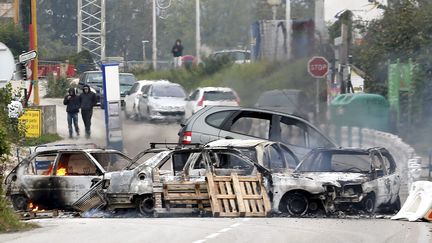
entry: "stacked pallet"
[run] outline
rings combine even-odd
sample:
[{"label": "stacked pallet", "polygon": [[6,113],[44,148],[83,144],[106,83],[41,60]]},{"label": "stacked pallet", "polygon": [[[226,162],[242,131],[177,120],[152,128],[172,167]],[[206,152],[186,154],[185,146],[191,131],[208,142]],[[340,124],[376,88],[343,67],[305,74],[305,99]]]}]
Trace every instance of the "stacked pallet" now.
[{"label": "stacked pallet", "polygon": [[242,216],[253,217],[265,217],[270,213],[271,209],[270,201],[262,182],[262,176],[259,174],[255,176],[239,176],[235,173],[232,173],[231,176],[215,176],[209,173],[207,175],[208,189],[213,216],[230,217],[238,217]]}]

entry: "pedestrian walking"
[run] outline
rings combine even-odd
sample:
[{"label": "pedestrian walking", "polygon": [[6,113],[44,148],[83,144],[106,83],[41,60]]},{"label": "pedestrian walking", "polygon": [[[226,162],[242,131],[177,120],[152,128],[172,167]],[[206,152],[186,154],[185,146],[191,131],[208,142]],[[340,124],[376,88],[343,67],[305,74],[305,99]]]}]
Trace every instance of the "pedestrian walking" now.
[{"label": "pedestrian walking", "polygon": [[93,108],[97,103],[96,94],[89,89],[91,88],[87,85],[83,85],[83,91],[79,96],[81,107],[82,120],[83,120],[85,127],[85,132],[86,138],[90,138],[91,132],[91,121],[93,112]]},{"label": "pedestrian walking", "polygon": [[173,55],[174,59],[174,67],[177,68],[181,66],[181,58],[183,54],[183,46],[180,39],[177,39],[171,51]]},{"label": "pedestrian walking", "polygon": [[65,97],[63,102],[66,107],[68,125],[69,133],[69,138],[73,138],[73,131],[72,122],[75,129],[76,135],[79,136],[78,116],[80,105],[80,100],[79,96],[77,96],[75,88],[69,88],[68,93]]}]

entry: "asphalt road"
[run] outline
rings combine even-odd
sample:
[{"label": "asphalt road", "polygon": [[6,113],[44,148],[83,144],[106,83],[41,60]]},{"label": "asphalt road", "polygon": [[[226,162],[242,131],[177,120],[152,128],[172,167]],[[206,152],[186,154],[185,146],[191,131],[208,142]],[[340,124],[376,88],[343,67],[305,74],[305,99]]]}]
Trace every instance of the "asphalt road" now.
[{"label": "asphalt road", "polygon": [[[394,221],[387,219],[334,219],[322,218],[318,219],[304,218],[260,218],[248,219],[238,218],[234,219],[220,218],[157,218],[153,219],[145,218],[57,218],[55,219],[32,220],[42,227],[27,232],[0,234],[0,242],[50,242],[54,240],[66,243],[71,242],[162,242],[191,243],[214,242],[273,242],[318,242],[322,243],[331,242],[410,242],[432,243],[432,224],[423,222]],[[139,121],[123,120],[123,127],[124,147],[127,154],[133,156],[149,146],[149,142],[176,142],[179,124],[152,124]],[[66,139],[60,143],[84,143],[91,142],[101,146],[106,146],[105,137],[104,114],[102,109],[95,108],[94,113],[91,138],[86,140],[82,134],[79,138],[68,139],[68,133],[65,107],[60,99],[43,99],[41,104],[52,104],[57,105],[57,129],[59,134]],[[80,128],[84,131],[84,126],[80,117]]]},{"label": "asphalt road", "polygon": [[106,242],[165,242],[186,243],[245,242],[249,243],[278,242],[318,242],[323,243],[348,242],[353,243],[360,242],[423,243],[432,243],[432,224],[416,222],[403,222],[379,219],[307,219],[285,218],[238,218],[234,219],[220,218],[161,218],[151,219],[147,218],[109,219],[105,218],[101,219],[62,219],[55,219],[33,220],[43,227],[28,232],[5,234],[0,235],[0,242],[51,242],[56,241],[64,243]]}]

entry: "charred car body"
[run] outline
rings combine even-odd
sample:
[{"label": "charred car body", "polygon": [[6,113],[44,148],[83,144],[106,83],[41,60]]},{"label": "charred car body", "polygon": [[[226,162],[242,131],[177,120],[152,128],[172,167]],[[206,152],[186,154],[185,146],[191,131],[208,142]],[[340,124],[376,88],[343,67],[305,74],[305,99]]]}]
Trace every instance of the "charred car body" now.
[{"label": "charred car body", "polygon": [[36,206],[40,209],[72,209],[72,205],[86,193],[89,191],[92,186],[102,179],[103,173],[122,169],[131,163],[131,159],[118,151],[92,148],[88,149],[68,148],[61,148],[53,147],[34,152],[27,158],[22,160],[11,172],[6,178],[5,182],[6,186],[6,195],[11,198],[13,205],[16,210],[27,210],[30,203]]},{"label": "charred car body", "polygon": [[373,213],[383,209],[393,209],[398,210],[400,206],[399,192],[400,186],[400,178],[396,170],[396,165],[394,159],[386,149],[382,148],[360,149],[330,149],[318,148],[310,152],[291,175],[280,173],[273,173],[272,178],[273,185],[271,191],[273,202],[273,210],[278,211],[283,211],[293,215],[299,216],[317,211],[320,207],[324,209],[326,213],[333,212],[337,210],[345,211],[353,209],[363,211],[367,213]]},{"label": "charred car body", "polygon": [[216,175],[229,175],[234,172],[240,175],[255,175],[260,168],[265,173],[265,169],[256,164],[238,150],[229,148],[207,148],[201,147],[199,148],[167,149],[151,149],[145,152],[148,154],[153,153],[153,156],[148,159],[143,163],[135,167],[135,164],[126,170],[108,173],[105,173],[102,183],[102,187],[107,200],[108,209],[111,210],[125,208],[137,208],[140,213],[148,215],[153,213],[156,202],[154,197],[154,193],[161,192],[163,183],[179,181],[205,181],[205,175],[210,172]]}]

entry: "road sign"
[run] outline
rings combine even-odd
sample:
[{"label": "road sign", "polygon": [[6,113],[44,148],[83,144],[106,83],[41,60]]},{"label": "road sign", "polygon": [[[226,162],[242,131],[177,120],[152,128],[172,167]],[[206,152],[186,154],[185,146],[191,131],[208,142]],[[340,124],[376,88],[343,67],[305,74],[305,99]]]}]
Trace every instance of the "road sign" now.
[{"label": "road sign", "polygon": [[2,88],[12,79],[14,71],[15,71],[15,63],[12,52],[9,49],[6,45],[0,42],[0,88]]},{"label": "road sign", "polygon": [[23,114],[19,119],[20,122],[25,126],[26,130],[26,137],[31,138],[31,137],[36,138],[40,137],[42,132],[42,117],[41,110],[39,109],[25,109],[24,113]]},{"label": "road sign", "polygon": [[21,53],[23,54],[19,55],[19,62],[23,63],[30,60],[35,59],[37,56],[37,52],[33,50],[25,53]]},{"label": "road sign", "polygon": [[329,70],[329,62],[323,57],[319,56],[315,56],[310,59],[308,63],[308,71],[311,76],[315,78],[322,78],[326,76]]}]

